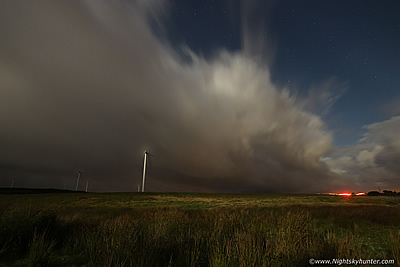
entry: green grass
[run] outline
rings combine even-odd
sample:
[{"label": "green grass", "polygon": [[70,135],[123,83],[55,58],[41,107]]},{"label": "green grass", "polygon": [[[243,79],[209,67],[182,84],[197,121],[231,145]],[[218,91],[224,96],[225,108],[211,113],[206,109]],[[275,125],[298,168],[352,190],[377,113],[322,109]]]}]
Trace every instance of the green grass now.
[{"label": "green grass", "polygon": [[308,258],[323,259],[341,258],[384,259],[395,259],[399,263],[400,243],[400,208],[398,198],[376,197],[357,197],[347,198],[318,195],[269,195],[149,193],[85,194],[0,195],[0,266],[211,266],[308,266]]},{"label": "green grass", "polygon": [[114,208],[129,208],[160,207],[179,207],[183,209],[208,209],[224,207],[277,207],[297,205],[324,206],[330,206],[379,205],[396,207],[400,207],[400,197],[384,197],[386,196],[374,197],[365,196],[359,197],[349,197],[351,198],[323,195],[317,195],[251,194],[205,194],[183,193],[104,193],[72,194],[62,194],[8,195],[0,195],[0,205],[7,206],[16,203],[38,205],[46,203],[46,207],[57,208],[57,207],[64,208],[80,207],[95,208],[101,207]]}]

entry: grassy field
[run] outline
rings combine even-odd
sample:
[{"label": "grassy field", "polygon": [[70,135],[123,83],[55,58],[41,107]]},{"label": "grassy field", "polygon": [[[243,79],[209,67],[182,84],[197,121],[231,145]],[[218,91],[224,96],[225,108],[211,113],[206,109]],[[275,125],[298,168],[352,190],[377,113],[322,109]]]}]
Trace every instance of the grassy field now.
[{"label": "grassy field", "polygon": [[0,194],[0,266],[279,266],[309,266],[309,258],[320,259],[390,259],[400,263],[400,197],[343,197],[320,195],[224,194],[140,193],[51,193],[47,194]]}]

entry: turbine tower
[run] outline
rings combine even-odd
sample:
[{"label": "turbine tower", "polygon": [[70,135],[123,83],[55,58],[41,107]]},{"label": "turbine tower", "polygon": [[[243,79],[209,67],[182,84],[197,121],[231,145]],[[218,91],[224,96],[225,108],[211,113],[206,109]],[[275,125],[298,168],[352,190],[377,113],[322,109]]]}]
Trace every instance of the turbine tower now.
[{"label": "turbine tower", "polygon": [[78,191],[79,180],[81,175],[81,171],[78,171],[78,174],[76,187],[76,191]]},{"label": "turbine tower", "polygon": [[145,180],[146,172],[147,158],[147,154],[148,154],[146,150],[144,153],[144,161],[143,172],[142,187],[142,192],[144,192],[145,188]]}]

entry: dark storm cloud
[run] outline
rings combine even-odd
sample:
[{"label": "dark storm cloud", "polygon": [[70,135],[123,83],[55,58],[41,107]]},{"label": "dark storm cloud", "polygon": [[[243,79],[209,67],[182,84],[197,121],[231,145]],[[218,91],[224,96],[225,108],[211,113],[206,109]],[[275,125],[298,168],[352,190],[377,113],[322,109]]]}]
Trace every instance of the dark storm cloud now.
[{"label": "dark storm cloud", "polygon": [[[268,54],[258,49],[264,40],[256,40],[257,47],[249,47],[252,34],[244,35],[246,45],[241,53],[221,52],[211,59],[204,59],[187,48],[185,52],[191,60],[182,62],[179,55],[161,38],[156,37],[150,25],[160,28],[162,16],[166,16],[167,2],[153,1],[97,1],[2,1],[0,11],[0,31],[2,38],[0,45],[0,122],[1,126],[0,143],[2,150],[0,157],[3,185],[9,177],[17,176],[21,186],[43,186],[62,187],[66,182],[72,187],[77,169],[83,171],[83,178],[91,180],[93,190],[117,190],[132,191],[140,181],[143,151],[148,150],[155,155],[149,168],[148,189],[166,191],[259,191],[310,192],[328,188],[336,174],[329,171],[321,157],[325,156],[332,150],[332,136],[320,118],[311,112],[313,99],[297,101],[288,88],[279,88],[271,82],[268,64],[262,64],[255,55]],[[332,100],[332,96],[327,93],[317,99]],[[329,83],[320,87],[329,88]]]}]

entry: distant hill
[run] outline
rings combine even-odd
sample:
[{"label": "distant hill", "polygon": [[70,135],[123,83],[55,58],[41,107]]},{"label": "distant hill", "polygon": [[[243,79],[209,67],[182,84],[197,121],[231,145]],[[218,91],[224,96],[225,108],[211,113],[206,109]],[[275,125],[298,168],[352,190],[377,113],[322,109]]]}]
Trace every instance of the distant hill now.
[{"label": "distant hill", "polygon": [[64,193],[87,193],[83,191],[74,191],[70,190],[54,189],[50,188],[46,189],[41,189],[23,188],[0,188],[0,194],[45,194]]}]

